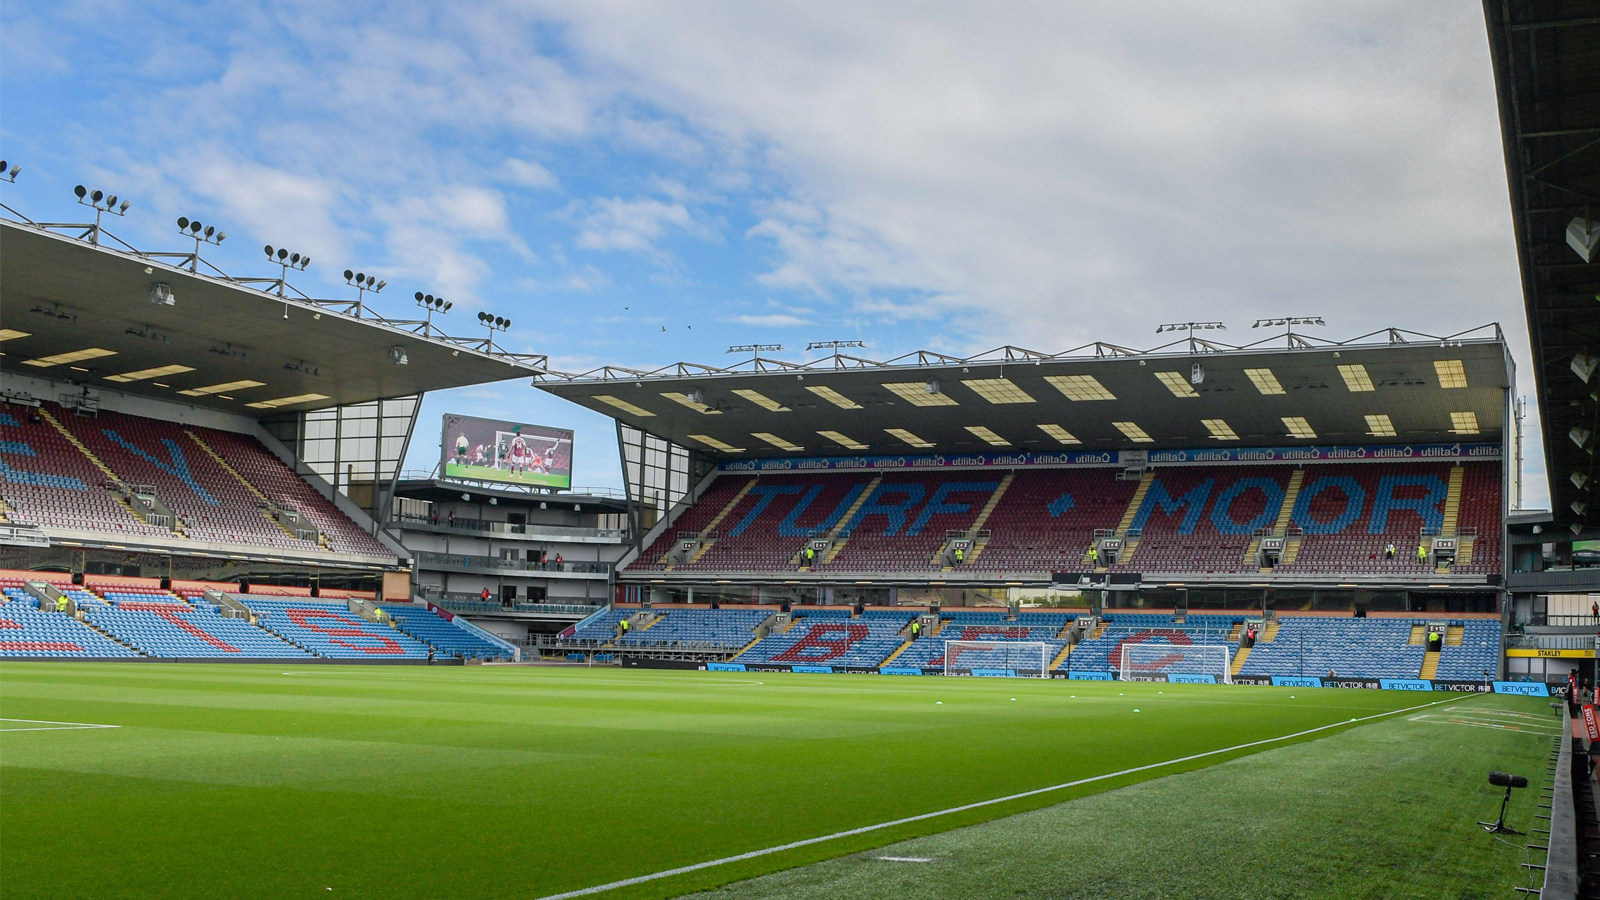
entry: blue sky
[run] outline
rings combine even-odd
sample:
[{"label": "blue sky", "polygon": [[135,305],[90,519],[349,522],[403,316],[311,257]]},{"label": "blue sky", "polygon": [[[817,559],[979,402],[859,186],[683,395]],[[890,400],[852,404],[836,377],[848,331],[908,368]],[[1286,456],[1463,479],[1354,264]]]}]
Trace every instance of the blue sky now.
[{"label": "blue sky", "polygon": [[[231,238],[213,257],[228,271],[254,271],[264,242],[308,252],[316,262],[296,283],[316,296],[344,296],[346,266],[387,279],[379,310],[409,316],[415,289],[452,298],[451,330],[472,334],[478,309],[512,317],[508,347],[547,354],[561,370],[727,360],[731,343],[782,343],[794,358],[809,340],[862,339],[876,359],[923,347],[963,354],[1010,342],[1052,352],[1096,339],[1150,347],[1158,322],[1223,318],[1237,340],[1257,315],[1322,314],[1338,339],[1391,325],[1435,333],[1501,320],[1526,370],[1526,342],[1482,10],[1470,4],[1090,4],[626,3],[320,4],[9,2],[0,12],[0,155],[25,168],[6,200],[46,219],[69,209],[73,183],[105,187],[135,201],[117,230],[141,246],[180,245],[172,222],[179,214],[217,223]],[[611,422],[515,382],[430,395],[409,465],[431,466],[433,423],[447,410],[576,428],[578,484],[620,485]],[[1538,446],[1531,447],[1529,502],[1543,498]]]}]

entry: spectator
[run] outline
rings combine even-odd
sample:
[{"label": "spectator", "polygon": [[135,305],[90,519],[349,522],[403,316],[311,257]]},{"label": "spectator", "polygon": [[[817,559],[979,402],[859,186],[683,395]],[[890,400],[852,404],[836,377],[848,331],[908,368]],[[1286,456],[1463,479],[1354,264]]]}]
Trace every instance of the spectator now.
[{"label": "spectator", "polygon": [[481,592],[481,600],[486,603],[489,601],[491,594],[490,590],[486,587],[484,587]]},{"label": "spectator", "polygon": [[563,561],[562,555],[558,552],[555,558],[555,563],[558,567],[562,565]]}]

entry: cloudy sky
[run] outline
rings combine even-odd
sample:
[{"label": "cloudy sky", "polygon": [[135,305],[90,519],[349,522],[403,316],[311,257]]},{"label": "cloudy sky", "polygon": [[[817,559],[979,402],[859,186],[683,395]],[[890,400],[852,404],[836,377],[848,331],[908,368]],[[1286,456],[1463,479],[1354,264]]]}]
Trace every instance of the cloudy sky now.
[{"label": "cloudy sky", "polygon": [[[120,231],[142,244],[178,243],[170,222],[180,213],[216,223],[237,237],[216,254],[225,269],[249,270],[262,242],[298,248],[318,261],[299,283],[313,295],[342,296],[347,265],[388,279],[380,310],[404,316],[417,289],[454,299],[453,331],[472,333],[477,309],[511,316],[510,347],[547,354],[563,370],[727,360],[730,343],[779,343],[795,352],[810,340],[862,339],[876,359],[923,347],[965,355],[1007,342],[1053,352],[1098,339],[1147,348],[1159,322],[1221,318],[1241,343],[1256,316],[1320,314],[1339,340],[1389,325],[1442,334],[1493,321],[1503,322],[1532,395],[1500,140],[1481,6],[1468,2],[1187,3],[531,2],[333,4],[317,2],[138,3],[10,0],[0,12],[0,154],[26,171],[4,197],[46,219],[69,208],[71,185],[90,181],[136,201]],[[452,410],[578,429],[577,484],[620,485],[610,422],[517,383],[430,395],[424,423]],[[1529,448],[1529,505],[1545,498],[1539,449]],[[437,448],[419,440],[409,465],[431,467]]]}]

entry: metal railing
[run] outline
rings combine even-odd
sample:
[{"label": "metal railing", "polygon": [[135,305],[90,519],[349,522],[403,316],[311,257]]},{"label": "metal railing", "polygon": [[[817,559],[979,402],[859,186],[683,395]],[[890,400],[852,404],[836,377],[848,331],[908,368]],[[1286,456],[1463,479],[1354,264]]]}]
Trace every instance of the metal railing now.
[{"label": "metal railing", "polygon": [[620,500],[628,500],[625,490],[612,487],[590,486],[575,486],[557,491],[549,488],[537,486],[441,477],[436,470],[408,469],[401,472],[401,480],[438,481],[478,488],[526,493],[534,497],[546,497],[568,501],[582,497],[591,497]]},{"label": "metal railing", "polygon": [[418,567],[429,568],[445,566],[494,571],[538,572],[558,572],[588,574],[610,574],[614,564],[607,562],[587,561],[539,562],[483,556],[419,552],[415,554]]},{"label": "metal railing", "polygon": [[414,515],[402,515],[397,517],[400,522],[421,525],[467,534],[512,535],[523,535],[556,538],[600,538],[625,541],[629,533],[624,529],[608,529],[550,525],[520,524],[462,517],[455,518]]},{"label": "metal railing", "polygon": [[561,604],[526,602],[507,604],[495,600],[483,601],[478,595],[462,594],[441,594],[422,591],[422,598],[452,613],[527,613],[531,614],[587,616],[595,611],[600,606],[584,604]]}]

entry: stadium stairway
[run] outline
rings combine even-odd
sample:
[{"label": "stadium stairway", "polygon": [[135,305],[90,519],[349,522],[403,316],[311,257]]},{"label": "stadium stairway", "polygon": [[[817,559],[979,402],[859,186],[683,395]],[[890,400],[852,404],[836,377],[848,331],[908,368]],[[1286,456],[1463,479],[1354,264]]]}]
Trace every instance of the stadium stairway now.
[{"label": "stadium stairway", "polygon": [[1252,648],[1248,647],[1240,647],[1234,656],[1230,664],[1230,677],[1236,677],[1248,659]]},{"label": "stadium stairway", "polygon": [[[1125,566],[1130,563],[1139,542],[1139,537],[1130,537],[1128,533],[1142,505],[1156,474],[1154,469],[1146,469],[1141,476],[1138,487],[1130,498],[1123,515],[1116,528],[1115,535],[1122,540],[1122,546],[1117,561],[1119,566]],[[1095,550],[1096,544],[1092,542],[1083,554],[1082,561],[1085,566],[1089,563],[1091,551]],[[1096,572],[1106,572],[1109,567],[1097,563]]]},{"label": "stadium stairway", "polygon": [[895,659],[913,645],[914,639],[907,637],[902,645],[889,654],[879,665],[880,667],[892,665]]},{"label": "stadium stairway", "polygon": [[[977,516],[966,529],[967,534],[973,535],[974,541],[963,565],[974,564],[989,542],[989,536],[980,533],[1016,477],[1016,473],[1012,471],[1005,474]],[[938,554],[933,561],[935,565],[940,565],[945,549],[948,545],[948,540],[940,549]],[[951,571],[953,567],[941,565],[942,571]]]},{"label": "stadium stairway", "polygon": [[1074,645],[1069,643],[1063,646],[1059,652],[1051,659],[1049,666],[1050,670],[1054,671],[1060,667],[1065,661],[1067,657],[1072,651]]},{"label": "stadium stairway", "polygon": [[[758,482],[758,478],[752,477],[745,484],[729,501],[699,532],[703,538],[692,556],[686,560],[686,564],[697,563],[717,540],[713,537],[709,540],[704,539],[709,535],[713,534],[722,521],[735,509],[750,491]],[[666,571],[671,571],[676,567],[669,563],[666,567]]]},{"label": "stadium stairway", "polygon": [[1440,660],[1440,652],[1430,650],[1425,652],[1418,677],[1422,679],[1431,680],[1436,676]]},{"label": "stadium stairway", "polygon": [[[1280,505],[1280,510],[1271,532],[1272,537],[1284,537],[1292,518],[1292,514],[1304,480],[1304,469],[1297,468],[1292,474],[1286,486],[1283,500]],[[1260,547],[1262,536],[1258,535],[1251,540],[1247,546],[1243,562],[1247,565],[1256,563],[1256,555]],[[1272,570],[1260,567],[1260,572],[1267,573]]]},{"label": "stadium stairway", "polygon": [[[35,410],[42,419],[55,430],[101,472],[110,481],[122,484],[125,480],[111,469],[48,410],[41,406]],[[120,506],[141,523],[145,521],[144,517],[119,493],[107,491],[108,495]],[[174,514],[172,531],[183,533],[183,527],[177,516]]]},{"label": "stadium stairway", "polygon": [[[831,544],[818,565],[825,565],[833,561],[843,549],[848,537],[841,537],[841,533],[848,527],[861,507],[872,497],[883,480],[883,476],[877,473],[867,484],[844,514],[826,535]],[[802,561],[805,549],[805,541],[796,552],[791,563],[799,566],[799,571],[809,571],[811,566],[799,565]]]},{"label": "stadium stairway", "polygon": [[[190,429],[186,428],[182,430],[207,454],[216,461],[223,470],[232,476],[248,491],[264,503],[271,503],[268,497],[260,490],[235,469],[225,458]],[[291,538],[297,537],[277,520],[263,510],[262,515],[287,536]]]}]

